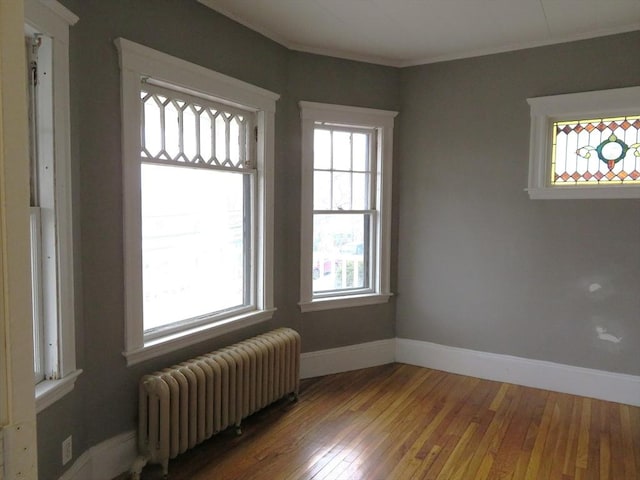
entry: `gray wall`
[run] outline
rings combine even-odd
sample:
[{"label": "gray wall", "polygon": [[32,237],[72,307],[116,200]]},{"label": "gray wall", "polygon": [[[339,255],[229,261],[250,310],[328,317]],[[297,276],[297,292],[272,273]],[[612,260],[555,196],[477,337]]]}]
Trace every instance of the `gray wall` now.
[{"label": "gray wall", "polygon": [[[640,85],[640,63],[635,61],[640,43],[640,32],[617,36],[404,69],[402,73],[402,128],[400,134],[400,206],[398,288],[396,328],[398,336],[446,345],[631,374],[640,374],[638,355],[640,336],[640,200],[530,200],[526,192],[528,166],[529,124],[528,97]],[[598,338],[597,326],[622,339],[618,344]],[[589,291],[592,284],[601,284],[600,290]]]},{"label": "gray wall", "polygon": [[[310,100],[398,110],[399,106],[399,70],[389,68],[294,53],[191,0],[61,0],[81,19],[70,31],[72,153],[74,184],[77,260],[77,336],[78,366],[84,370],[72,393],[38,415],[38,443],[40,479],[57,479],[65,468],[61,464],[61,441],[71,433],[74,438],[74,460],[91,446],[136,427],[137,381],[142,374],[279,326],[291,326],[301,332],[304,352],[394,337],[394,304],[303,314],[299,310],[299,238],[300,160],[298,100]],[[273,320],[127,368],[124,357],[124,303],[123,276],[120,87],[118,59],[113,40],[120,36],[281,94],[276,115],[275,305],[278,309]]]}]

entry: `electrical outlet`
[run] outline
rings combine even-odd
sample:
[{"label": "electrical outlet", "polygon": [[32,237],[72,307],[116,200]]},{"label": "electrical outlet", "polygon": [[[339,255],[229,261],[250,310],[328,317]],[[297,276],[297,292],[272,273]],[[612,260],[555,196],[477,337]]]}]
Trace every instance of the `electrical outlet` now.
[{"label": "electrical outlet", "polygon": [[65,439],[62,444],[62,464],[64,465],[69,462],[72,458],[73,455],[72,450],[72,437],[71,435]]}]

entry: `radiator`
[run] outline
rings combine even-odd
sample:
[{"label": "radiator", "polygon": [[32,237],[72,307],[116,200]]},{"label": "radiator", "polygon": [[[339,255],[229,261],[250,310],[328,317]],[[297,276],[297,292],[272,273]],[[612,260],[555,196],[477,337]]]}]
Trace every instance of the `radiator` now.
[{"label": "radiator", "polygon": [[300,351],[300,336],[294,329],[281,328],[142,377],[139,383],[139,414],[138,445],[139,455],[131,470],[131,479],[139,479],[143,467],[148,463],[158,463],[162,465],[164,476],[168,474],[168,461],[226,428],[233,426],[241,434],[241,420],[271,403],[288,395],[297,398],[299,385]]}]

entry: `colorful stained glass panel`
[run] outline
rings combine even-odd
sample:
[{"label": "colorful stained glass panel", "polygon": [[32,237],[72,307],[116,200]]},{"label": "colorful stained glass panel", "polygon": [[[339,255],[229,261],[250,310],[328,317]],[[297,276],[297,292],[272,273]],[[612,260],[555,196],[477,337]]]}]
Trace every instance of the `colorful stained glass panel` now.
[{"label": "colorful stained glass panel", "polygon": [[552,136],[553,141],[551,179],[552,185],[570,185],[625,184],[640,184],[640,116],[628,116],[624,117],[590,119],[554,122]]}]

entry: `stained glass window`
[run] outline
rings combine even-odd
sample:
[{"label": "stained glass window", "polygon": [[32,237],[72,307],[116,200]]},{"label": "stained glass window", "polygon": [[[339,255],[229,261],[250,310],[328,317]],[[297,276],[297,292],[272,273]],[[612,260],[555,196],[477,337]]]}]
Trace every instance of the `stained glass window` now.
[{"label": "stained glass window", "polygon": [[622,117],[589,119],[554,122],[552,129],[552,156],[551,183],[555,185],[640,184],[640,116],[626,116]]}]

